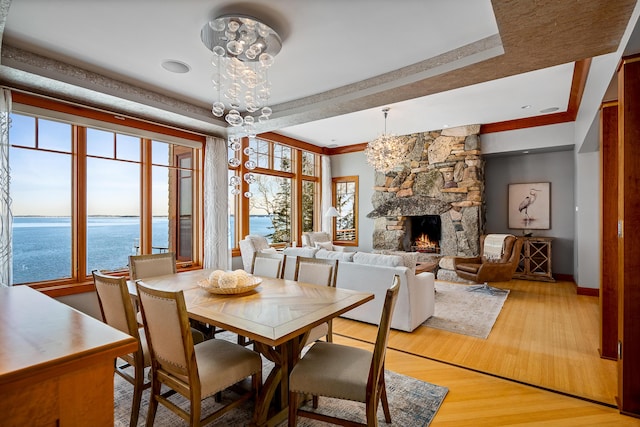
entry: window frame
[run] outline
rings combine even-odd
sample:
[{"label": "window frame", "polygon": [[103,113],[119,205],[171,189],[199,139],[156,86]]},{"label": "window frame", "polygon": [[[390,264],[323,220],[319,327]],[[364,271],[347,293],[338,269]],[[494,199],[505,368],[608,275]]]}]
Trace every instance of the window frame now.
[{"label": "window frame", "polygon": [[[203,223],[202,203],[197,200],[202,199],[203,180],[204,148],[205,136],[127,117],[108,113],[51,99],[14,91],[12,95],[12,113],[67,123],[72,126],[72,209],[71,216],[72,238],[72,277],[25,284],[16,284],[16,286],[28,286],[41,291],[52,297],[57,297],[94,290],[92,276],[86,273],[87,242],[86,237],[87,216],[86,199],[86,184],[83,179],[86,175],[86,128],[95,128],[139,138],[141,142],[141,175],[148,178],[142,180],[140,217],[141,223],[140,235],[142,252],[147,254],[151,249],[151,223],[152,219],[151,196],[151,145],[154,141],[193,148],[192,170],[193,188],[192,202],[193,210],[193,228],[192,259],[185,263],[177,263],[180,270],[196,268],[202,265],[203,251],[202,239]],[[173,164],[167,168],[179,170],[179,165]],[[113,274],[127,275],[129,271],[120,271]]]},{"label": "window frame", "polygon": [[[292,190],[292,228],[291,241],[300,242],[302,233],[302,181],[310,181],[316,184],[315,199],[315,204],[317,208],[314,213],[314,227],[317,232],[321,227],[320,199],[321,195],[321,160],[322,148],[308,143],[274,133],[268,132],[256,135],[256,138],[269,143],[269,150],[268,168],[258,167],[250,171],[246,168],[245,163],[249,158],[244,153],[244,149],[249,146],[249,138],[241,138],[241,148],[236,154],[241,161],[239,166],[235,167],[228,165],[228,169],[235,172],[242,178],[247,172],[278,177],[290,178]],[[241,179],[240,192],[236,197],[235,210],[236,225],[235,230],[229,230],[236,233],[234,241],[238,242],[250,233],[249,224],[250,209],[249,200],[242,195],[251,188],[245,181]],[[291,155],[292,165],[291,172],[282,171],[274,168],[274,148],[275,144],[286,146],[292,150]],[[304,152],[315,154],[314,175],[303,175],[302,165]],[[241,256],[239,247],[233,247],[231,251],[233,257]],[[277,244],[273,246],[284,246],[284,244]]]},{"label": "window frame", "polygon": [[353,182],[355,184],[353,213],[354,217],[354,240],[343,240],[337,239],[337,218],[332,218],[331,220],[332,239],[334,243],[343,246],[359,246],[358,239],[358,216],[359,194],[359,176],[343,176],[341,177],[332,177],[332,206],[339,210],[337,203],[337,184],[342,183],[349,183]]}]

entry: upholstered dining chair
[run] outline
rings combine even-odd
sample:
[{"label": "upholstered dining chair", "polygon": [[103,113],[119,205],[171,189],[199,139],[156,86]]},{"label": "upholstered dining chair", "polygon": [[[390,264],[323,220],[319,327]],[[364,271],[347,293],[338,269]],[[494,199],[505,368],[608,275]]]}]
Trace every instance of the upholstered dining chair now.
[{"label": "upholstered dining chair", "polygon": [[457,257],[453,259],[454,270],[459,277],[472,281],[478,284],[469,287],[469,291],[476,291],[494,294],[508,292],[505,290],[490,286],[489,283],[510,281],[516,270],[519,263],[522,247],[522,239],[510,234],[506,235],[489,234],[480,236],[480,254],[476,257]]},{"label": "upholstered dining chair", "polygon": [[[150,277],[166,275],[171,274],[175,274],[177,270],[176,265],[176,257],[174,252],[139,255],[129,255],[129,272],[130,280],[138,280]],[[210,336],[214,336],[216,332],[215,328],[204,325],[194,321],[191,330],[195,344],[205,340],[205,332]],[[138,310],[137,319],[140,324],[143,323],[141,315]]]},{"label": "upholstered dining chair", "polygon": [[[296,259],[296,267],[294,273],[294,280],[317,285],[335,287],[337,277],[338,263],[338,259],[323,259],[298,256]],[[305,345],[312,343],[325,336],[327,342],[332,342],[332,322],[330,319],[328,322],[315,327],[310,332]]]},{"label": "upholstered dining chair", "polygon": [[[152,381],[147,426],[153,425],[157,409],[158,402],[178,415],[192,426],[198,426],[207,424],[253,397],[257,399],[262,381],[262,360],[259,354],[242,346],[223,340],[209,340],[194,345],[190,330],[183,291],[171,292],[149,288],[141,281],[137,281],[136,285],[151,357]],[[215,394],[251,376],[251,390],[242,393],[239,398],[202,418],[201,401]],[[163,385],[185,397],[190,403],[188,410],[182,408],[168,399],[161,391]]]},{"label": "upholstered dining chair", "polygon": [[129,271],[130,279],[133,280],[143,279],[149,277],[171,274],[176,273],[176,257],[174,252],[163,253],[140,255],[129,255]]},{"label": "upholstered dining chair", "polygon": [[[130,426],[136,426],[138,418],[143,389],[150,388],[151,382],[145,382],[144,370],[151,365],[151,361],[145,333],[142,327],[137,322],[134,308],[128,290],[125,277],[117,277],[106,275],[99,271],[93,271],[93,277],[103,322],[117,329],[134,337],[138,342],[138,350],[133,353],[118,357],[125,363],[120,362],[116,358],[114,368],[116,373],[134,386],[133,396],[130,420]],[[130,367],[133,371],[133,375],[129,374]]]},{"label": "upholstered dining chair", "polygon": [[284,271],[283,266],[285,260],[284,256],[280,254],[264,253],[256,252],[253,256],[251,271],[251,274],[258,276],[274,278],[281,278],[283,271]]},{"label": "upholstered dining chair", "polygon": [[[386,351],[391,321],[400,285],[400,277],[395,274],[391,288],[387,290],[373,352],[363,349],[332,343],[318,342],[313,345],[292,370],[289,381],[289,426],[297,426],[297,415],[316,419],[329,423],[346,425],[377,426],[377,408],[381,401],[386,422],[390,424],[391,418],[387,399],[384,370]],[[358,423],[298,408],[298,394],[310,394],[314,396],[313,406],[317,409],[318,403],[317,396],[323,396],[366,403],[366,423]]]}]

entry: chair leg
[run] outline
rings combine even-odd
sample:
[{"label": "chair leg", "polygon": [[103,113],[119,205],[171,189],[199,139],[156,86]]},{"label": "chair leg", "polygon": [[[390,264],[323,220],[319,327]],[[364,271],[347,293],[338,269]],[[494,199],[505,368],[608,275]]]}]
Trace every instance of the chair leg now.
[{"label": "chair leg", "polygon": [[485,283],[481,285],[474,285],[469,287],[468,290],[470,292],[478,292],[487,293],[492,295],[506,293],[509,291],[489,286],[488,283]]},{"label": "chair leg", "polygon": [[377,401],[379,400],[374,397],[367,400],[366,405],[366,418],[368,427],[378,427],[377,413],[377,407],[378,409]]},{"label": "chair leg", "polygon": [[191,395],[190,410],[190,427],[200,427],[201,419],[200,421],[201,413],[201,397]]},{"label": "chair leg", "polygon": [[386,384],[384,378],[384,374],[383,372],[382,376],[380,388],[381,392],[380,396],[380,400],[382,404],[384,414],[386,423],[391,423],[391,417],[388,402],[386,390]]},{"label": "chair leg", "polygon": [[332,324],[332,320],[329,320],[328,323],[328,332],[326,338],[327,342],[333,342],[332,329],[333,331]]},{"label": "chair leg", "polygon": [[298,393],[294,392],[289,392],[289,396],[288,427],[297,427],[297,415],[298,397]]},{"label": "chair leg", "polygon": [[144,388],[144,368],[136,366],[135,371],[133,398],[131,411],[130,422],[130,427],[136,427],[138,419],[141,400],[142,393]]},{"label": "chair leg", "polygon": [[154,422],[158,403],[156,396],[160,394],[160,388],[161,386],[158,380],[152,380],[152,384],[150,392],[149,405],[146,423],[146,427],[153,427]]}]

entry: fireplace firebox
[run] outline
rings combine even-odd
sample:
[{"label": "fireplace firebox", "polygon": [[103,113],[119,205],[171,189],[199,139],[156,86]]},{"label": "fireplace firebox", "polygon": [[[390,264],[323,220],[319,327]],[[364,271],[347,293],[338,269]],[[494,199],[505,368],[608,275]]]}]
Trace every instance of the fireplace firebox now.
[{"label": "fireplace firebox", "polygon": [[440,253],[441,225],[441,219],[439,215],[424,215],[420,216],[409,216],[405,217],[405,237],[403,241],[403,249],[406,251],[432,253]]}]

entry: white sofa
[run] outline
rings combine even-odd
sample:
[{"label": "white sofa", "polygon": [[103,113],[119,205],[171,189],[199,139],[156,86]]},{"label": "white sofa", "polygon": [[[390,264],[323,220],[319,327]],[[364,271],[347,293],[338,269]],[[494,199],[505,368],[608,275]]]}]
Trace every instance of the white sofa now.
[{"label": "white sofa", "polygon": [[399,256],[375,254],[360,252],[343,252],[329,251],[313,248],[288,248],[283,251],[286,257],[284,277],[292,280],[295,267],[295,257],[301,256],[339,259],[337,281],[336,287],[366,292],[373,292],[375,296],[374,300],[343,314],[342,317],[373,324],[379,323],[386,291],[392,285],[394,274],[400,275],[400,289],[391,325],[393,329],[411,332],[426,320],[433,315],[435,295],[434,282],[435,278],[432,273],[426,272],[415,275],[415,262],[412,268],[405,266],[406,260]]}]

